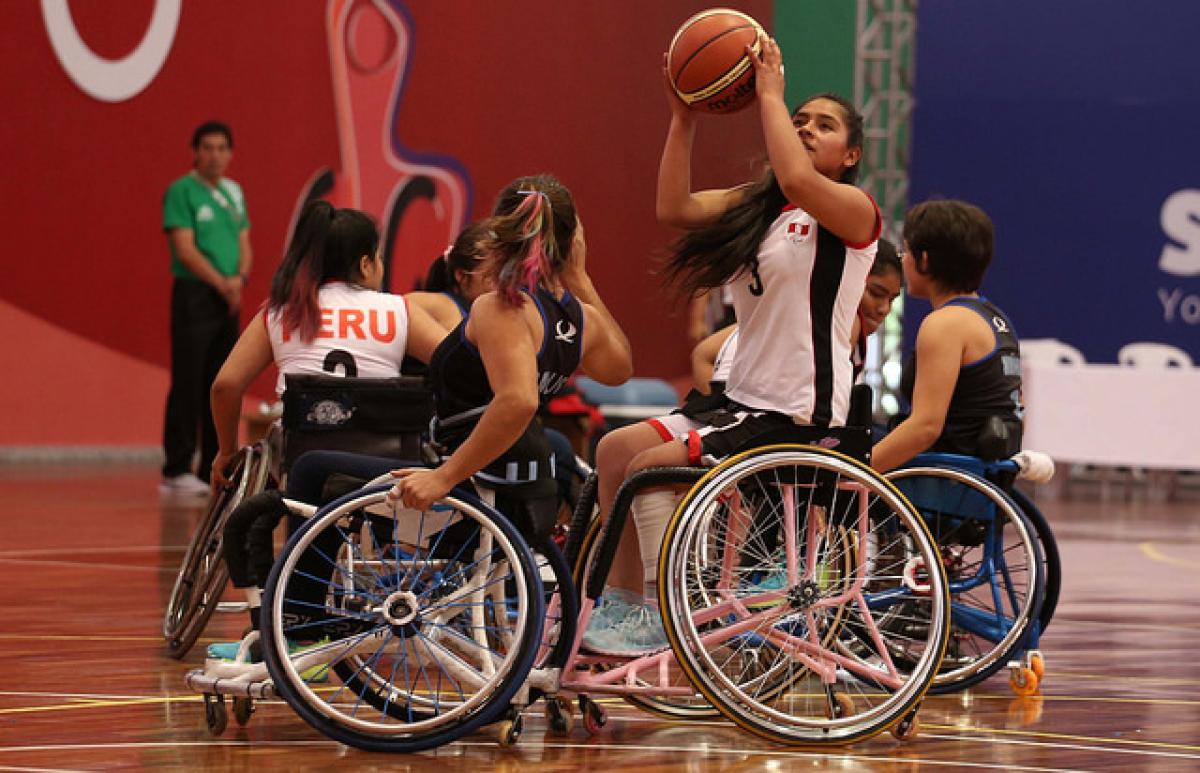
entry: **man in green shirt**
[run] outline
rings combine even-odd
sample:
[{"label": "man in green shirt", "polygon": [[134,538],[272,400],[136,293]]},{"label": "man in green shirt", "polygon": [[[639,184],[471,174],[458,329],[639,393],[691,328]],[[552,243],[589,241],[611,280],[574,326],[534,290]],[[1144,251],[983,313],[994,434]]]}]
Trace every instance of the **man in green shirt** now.
[{"label": "man in green shirt", "polygon": [[[165,411],[163,481],[160,489],[163,493],[207,495],[210,466],[218,448],[209,402],[211,384],[237,339],[240,302],[252,259],[245,202],[239,184],[223,176],[232,156],[233,142],[229,126],[210,121],[195,129],[192,140],[194,168],[171,184],[163,199],[163,227],[171,251],[171,270],[174,278],[171,301],[171,383]],[[191,467],[199,436],[201,453],[196,475]]]}]

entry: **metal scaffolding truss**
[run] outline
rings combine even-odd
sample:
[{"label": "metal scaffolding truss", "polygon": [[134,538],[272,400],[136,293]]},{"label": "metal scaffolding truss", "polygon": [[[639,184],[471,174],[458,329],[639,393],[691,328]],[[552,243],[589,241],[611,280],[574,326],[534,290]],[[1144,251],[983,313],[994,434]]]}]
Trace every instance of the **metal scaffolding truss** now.
[{"label": "metal scaffolding truss", "polygon": [[[900,230],[908,203],[909,164],[916,0],[858,0],[854,78],[854,101],[864,116],[864,157],[860,164],[859,185],[876,199],[884,219],[884,235],[901,248]],[[901,357],[903,306],[902,299],[898,299],[893,313],[870,343],[865,372],[866,382],[872,386],[876,398],[875,409],[890,414],[897,412]]]}]

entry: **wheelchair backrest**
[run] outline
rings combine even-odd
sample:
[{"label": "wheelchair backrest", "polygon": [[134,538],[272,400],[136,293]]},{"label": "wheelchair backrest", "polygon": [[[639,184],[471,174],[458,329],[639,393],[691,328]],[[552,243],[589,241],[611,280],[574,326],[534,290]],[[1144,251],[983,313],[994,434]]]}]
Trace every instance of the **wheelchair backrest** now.
[{"label": "wheelchair backrest", "polygon": [[420,459],[422,435],[427,429],[434,410],[432,395],[421,377],[369,378],[290,374],[285,376],[286,389],[283,395],[283,469],[287,471],[300,455],[309,450],[338,450],[403,459]]}]

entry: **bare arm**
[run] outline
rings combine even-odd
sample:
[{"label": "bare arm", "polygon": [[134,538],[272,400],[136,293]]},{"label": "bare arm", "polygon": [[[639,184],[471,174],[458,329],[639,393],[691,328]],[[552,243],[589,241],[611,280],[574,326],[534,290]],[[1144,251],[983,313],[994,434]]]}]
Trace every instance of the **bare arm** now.
[{"label": "bare arm", "polygon": [[408,305],[408,336],[406,344],[406,353],[426,364],[430,362],[433,352],[446,336],[449,331],[422,307],[410,299]]},{"label": "bare arm", "polygon": [[242,334],[214,380],[210,395],[211,407],[218,440],[218,453],[213,463],[212,476],[214,483],[225,483],[224,468],[238,448],[238,424],[243,396],[250,383],[273,361],[273,355],[263,318],[263,312],[259,311]]},{"label": "bare arm", "polygon": [[739,189],[708,190],[696,192],[691,191],[691,157],[695,131],[695,115],[679,99],[672,89],[666,70],[664,54],[664,77],[666,81],[667,99],[671,109],[671,121],[660,162],[656,198],[656,216],[660,223],[682,228],[694,228],[716,221],[737,199]]},{"label": "bare arm", "polygon": [[810,214],[823,226],[846,242],[857,244],[871,241],[876,236],[877,216],[875,208],[867,194],[854,186],[830,179],[816,169],[792,121],[791,114],[785,102],[781,52],[776,41],[765,37],[762,41],[761,54],[757,56],[747,46],[747,53],[756,69],[756,84],[761,120],[770,163],[781,188],[788,200]]},{"label": "bare arm", "polygon": [[447,333],[454,329],[462,319],[462,314],[456,304],[444,294],[425,291],[413,291],[404,295],[409,304],[409,308],[419,307],[435,320]]},{"label": "bare arm", "polygon": [[872,453],[872,467],[884,473],[902,464],[930,447],[941,435],[962,362],[964,342],[961,326],[955,325],[952,316],[935,312],[926,318],[919,329],[916,343],[917,371],[911,415],[897,426],[876,445]]},{"label": "bare arm", "polygon": [[703,394],[709,393],[717,356],[721,348],[732,333],[737,329],[737,325],[730,325],[710,335],[694,347],[691,354],[691,362],[694,387]]},{"label": "bare arm", "polygon": [[397,470],[393,474],[399,479],[393,494],[409,507],[424,508],[447,493],[453,486],[476,472],[498,457],[520,437],[538,408],[536,349],[522,310],[506,305],[494,292],[477,299],[467,324],[467,335],[479,349],[494,397],[467,438],[442,466],[430,471]]},{"label": "bare arm", "polygon": [[563,285],[582,303],[585,317],[582,363],[584,372],[601,383],[612,385],[624,383],[632,374],[633,369],[631,345],[622,329],[603,302],[586,271],[586,241],[582,222],[577,222],[574,240],[562,278]]}]

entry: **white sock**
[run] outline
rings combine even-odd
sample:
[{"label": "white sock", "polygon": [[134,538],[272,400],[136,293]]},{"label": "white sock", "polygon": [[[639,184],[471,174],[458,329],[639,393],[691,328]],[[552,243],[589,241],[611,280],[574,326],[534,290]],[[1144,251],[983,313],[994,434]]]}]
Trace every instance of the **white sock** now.
[{"label": "white sock", "polygon": [[654,599],[657,606],[657,579],[658,557],[662,544],[665,531],[677,504],[677,495],[671,490],[661,490],[635,496],[632,508],[643,566],[644,594],[647,600]]}]

